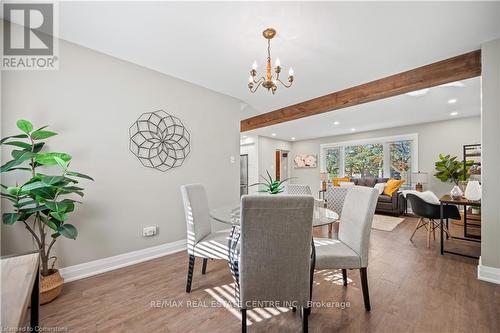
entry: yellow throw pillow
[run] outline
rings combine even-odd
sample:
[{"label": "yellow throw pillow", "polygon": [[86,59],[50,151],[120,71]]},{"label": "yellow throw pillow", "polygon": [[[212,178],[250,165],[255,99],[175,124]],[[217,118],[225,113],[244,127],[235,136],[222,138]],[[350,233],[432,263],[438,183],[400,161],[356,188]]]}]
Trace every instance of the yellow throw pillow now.
[{"label": "yellow throw pillow", "polygon": [[343,182],[349,182],[350,180],[350,178],[349,177],[346,177],[342,178],[333,178],[333,186],[338,186],[336,187],[340,186],[340,183]]},{"label": "yellow throw pillow", "polygon": [[385,188],[383,193],[387,195],[392,196],[393,193],[399,189],[401,185],[405,182],[405,180],[401,180],[393,179],[392,178],[387,181],[387,184]]}]

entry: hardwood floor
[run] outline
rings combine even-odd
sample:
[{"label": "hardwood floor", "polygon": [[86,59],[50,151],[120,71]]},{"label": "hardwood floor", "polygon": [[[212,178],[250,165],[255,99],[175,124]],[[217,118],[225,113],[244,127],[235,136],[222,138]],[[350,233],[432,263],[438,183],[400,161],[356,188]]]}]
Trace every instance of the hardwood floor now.
[{"label": "hardwood floor", "polygon": [[[347,287],[342,286],[342,271],[316,271],[312,301],[323,302],[331,307],[314,307],[309,320],[310,332],[500,332],[500,286],[476,280],[477,261],[450,255],[439,256],[439,240],[431,241],[431,248],[427,250],[425,232],[417,232],[412,243],[408,239],[416,222],[415,218],[408,218],[391,232],[372,230],[368,275],[372,312],[365,312],[358,270],[348,271],[349,283]],[[53,302],[41,307],[41,322],[44,327],[66,328],[71,332],[240,332],[240,322],[237,310],[220,306],[210,308],[211,302],[232,300],[231,284],[232,280],[226,261],[209,261],[206,275],[201,275],[202,259],[197,259],[191,294],[185,294],[187,266],[187,254],[183,252],[66,284],[60,297]],[[294,313],[288,309],[250,311],[247,318],[252,322],[248,332],[301,332],[301,323],[299,312]],[[326,236],[326,228],[314,231],[318,235]]]}]

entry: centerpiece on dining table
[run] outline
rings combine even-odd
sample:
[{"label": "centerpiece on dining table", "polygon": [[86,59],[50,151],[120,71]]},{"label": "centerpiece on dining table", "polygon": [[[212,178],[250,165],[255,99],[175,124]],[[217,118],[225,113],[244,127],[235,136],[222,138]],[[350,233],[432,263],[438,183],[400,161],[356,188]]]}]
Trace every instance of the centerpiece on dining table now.
[{"label": "centerpiece on dining table", "polygon": [[259,185],[264,186],[258,190],[258,192],[272,194],[277,194],[282,193],[285,189],[283,185],[285,182],[293,178],[293,177],[286,178],[282,180],[275,179],[274,180],[267,169],[266,171],[268,178],[265,177],[261,175],[260,177],[263,179],[263,182],[260,182],[249,185],[251,186],[255,186]]}]

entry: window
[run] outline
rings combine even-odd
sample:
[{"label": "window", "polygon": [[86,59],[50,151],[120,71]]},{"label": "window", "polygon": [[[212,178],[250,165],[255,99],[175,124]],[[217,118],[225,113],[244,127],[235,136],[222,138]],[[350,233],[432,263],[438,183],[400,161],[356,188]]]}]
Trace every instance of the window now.
[{"label": "window", "polygon": [[404,140],[402,141],[389,142],[390,162],[390,177],[397,179],[405,179],[404,187],[411,187],[411,174],[412,152],[412,141],[408,140]]},{"label": "window", "polygon": [[340,176],[339,171],[340,173],[340,148],[336,147],[338,148],[331,148],[326,150],[326,170],[330,176],[331,177],[335,177],[335,178]]},{"label": "window", "polygon": [[366,177],[380,177],[402,179],[406,180],[404,187],[411,187],[411,172],[418,172],[417,158],[418,138],[417,134],[371,139],[321,145],[321,168],[322,172],[328,172],[330,178],[339,177],[349,177],[353,178]]},{"label": "window", "polygon": [[383,177],[383,144],[366,144],[364,145],[349,146],[345,147],[345,153],[344,158],[345,162],[344,175],[351,178],[370,177]]}]

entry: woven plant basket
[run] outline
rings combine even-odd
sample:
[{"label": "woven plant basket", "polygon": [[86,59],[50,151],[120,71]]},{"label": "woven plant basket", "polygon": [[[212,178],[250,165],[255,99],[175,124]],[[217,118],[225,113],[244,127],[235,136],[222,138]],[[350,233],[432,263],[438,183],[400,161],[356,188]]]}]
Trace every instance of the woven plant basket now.
[{"label": "woven plant basket", "polygon": [[41,286],[40,297],[40,304],[45,304],[50,302],[54,300],[61,293],[63,286],[64,281],[57,269],[52,269],[48,272],[51,274],[45,277],[41,275],[40,280]]}]

